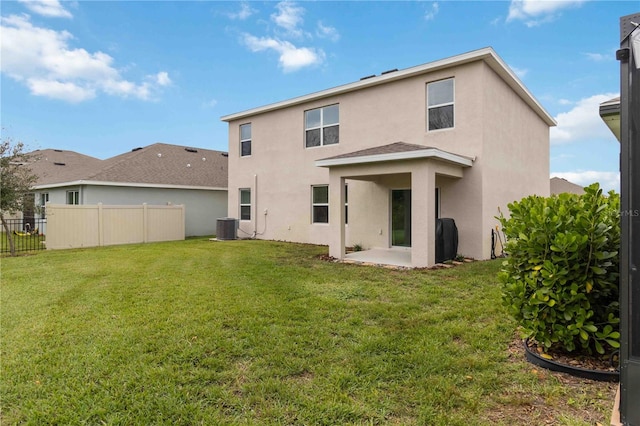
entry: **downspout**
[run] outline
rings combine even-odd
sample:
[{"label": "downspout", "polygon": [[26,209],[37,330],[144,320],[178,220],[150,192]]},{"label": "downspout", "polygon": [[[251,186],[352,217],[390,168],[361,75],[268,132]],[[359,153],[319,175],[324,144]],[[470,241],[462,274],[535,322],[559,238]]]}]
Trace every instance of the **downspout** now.
[{"label": "downspout", "polygon": [[257,233],[257,229],[258,207],[258,178],[257,174],[254,174],[254,222],[254,228],[252,238],[256,239]]}]

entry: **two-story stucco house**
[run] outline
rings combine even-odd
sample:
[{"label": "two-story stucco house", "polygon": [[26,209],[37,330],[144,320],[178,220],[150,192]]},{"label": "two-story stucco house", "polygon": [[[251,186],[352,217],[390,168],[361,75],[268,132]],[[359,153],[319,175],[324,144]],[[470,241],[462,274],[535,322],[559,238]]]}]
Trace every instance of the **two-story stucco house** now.
[{"label": "two-story stucco house", "polygon": [[387,72],[348,84],[222,117],[229,125],[229,216],[239,218],[239,236],[329,245],[330,256],[345,259],[345,247],[357,244],[364,248],[403,255],[408,265],[416,267],[433,266],[435,259],[435,224],[438,217],[454,218],[458,231],[458,253],[480,259],[489,259],[491,250],[491,231],[497,224],[498,208],[507,213],[507,203],[532,194],[549,196],[549,129],[555,121],[504,62],[490,47],[410,68]]}]

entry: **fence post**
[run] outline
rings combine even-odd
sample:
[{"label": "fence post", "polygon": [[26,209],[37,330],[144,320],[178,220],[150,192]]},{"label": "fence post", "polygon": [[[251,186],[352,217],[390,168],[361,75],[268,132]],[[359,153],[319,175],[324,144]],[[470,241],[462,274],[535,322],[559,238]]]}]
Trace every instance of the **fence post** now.
[{"label": "fence post", "polygon": [[104,224],[103,209],[103,205],[100,201],[98,204],[98,233],[99,231],[98,239],[98,243],[99,247],[104,245]]},{"label": "fence post", "polygon": [[143,203],[143,243],[147,243],[148,241],[148,222],[149,224],[148,217],[148,208],[147,203]]}]

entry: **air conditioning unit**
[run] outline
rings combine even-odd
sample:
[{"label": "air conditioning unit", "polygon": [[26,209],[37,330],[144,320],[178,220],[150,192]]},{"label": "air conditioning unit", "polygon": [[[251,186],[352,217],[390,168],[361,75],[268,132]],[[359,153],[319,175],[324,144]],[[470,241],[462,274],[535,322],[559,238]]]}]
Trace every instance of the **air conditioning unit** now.
[{"label": "air conditioning unit", "polygon": [[237,239],[237,234],[238,220],[234,218],[217,218],[216,235],[217,240],[233,240]]},{"label": "air conditioning unit", "polygon": [[441,218],[436,220],[436,238],[435,259],[436,263],[441,263],[446,261],[455,259],[457,254],[458,242],[458,231],[453,218]]}]

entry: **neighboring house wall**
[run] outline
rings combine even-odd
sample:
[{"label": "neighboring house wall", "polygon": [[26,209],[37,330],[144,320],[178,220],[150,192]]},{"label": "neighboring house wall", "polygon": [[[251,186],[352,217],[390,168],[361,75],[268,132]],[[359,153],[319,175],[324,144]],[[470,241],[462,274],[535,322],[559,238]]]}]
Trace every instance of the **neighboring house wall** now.
[{"label": "neighboring house wall", "polygon": [[[428,167],[431,174],[435,169],[435,187],[440,191],[440,217],[454,217],[460,233],[459,253],[478,258],[490,258],[490,232],[497,222],[498,207],[505,213],[507,204],[530,194],[549,195],[549,125],[482,60],[450,67],[433,69],[421,74],[324,97],[242,117],[229,119],[229,217],[239,217],[239,188],[251,188],[252,220],[240,222],[240,236],[255,235],[260,238],[326,244],[331,242],[329,224],[311,224],[311,185],[329,185],[329,168],[315,166],[316,161],[351,152],[401,142],[429,147],[474,159],[472,166],[450,173],[435,163]],[[366,248],[390,246],[390,190],[416,188],[414,178],[427,176],[422,169],[408,161],[400,167],[380,167],[370,169],[373,174],[356,179],[348,178],[348,224],[345,229],[346,245],[361,244]],[[426,131],[426,88],[428,83],[453,77],[455,88],[455,128],[434,131]],[[304,111],[339,103],[339,144],[305,149]],[[240,157],[239,125],[252,123],[252,156]],[[435,194],[427,194],[427,202],[435,207]],[[359,167],[350,167],[346,173],[358,174]],[[332,203],[328,209],[343,208]]]},{"label": "neighboring house wall", "polygon": [[74,186],[48,189],[50,204],[66,204],[67,191],[74,190],[79,190],[80,205],[91,205],[101,203],[105,205],[137,205],[145,203],[149,205],[184,205],[186,222],[185,229],[185,236],[215,235],[217,218],[225,217],[227,213],[227,190],[219,190],[181,189],[88,185]]}]

